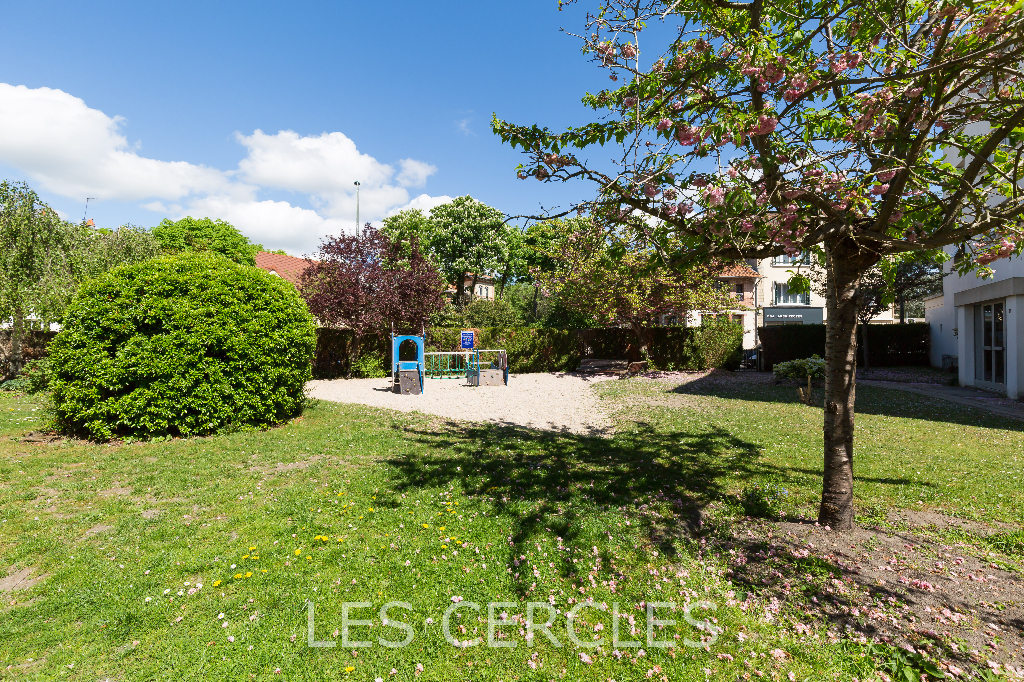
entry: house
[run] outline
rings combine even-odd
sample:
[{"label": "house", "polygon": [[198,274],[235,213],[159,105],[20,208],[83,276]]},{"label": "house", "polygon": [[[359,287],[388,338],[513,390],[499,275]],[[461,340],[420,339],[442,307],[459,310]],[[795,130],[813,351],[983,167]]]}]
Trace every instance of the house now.
[{"label": "house", "polygon": [[[494,300],[496,297],[495,281],[491,278],[478,275],[474,286],[474,275],[471,273],[466,275],[463,281],[463,295],[477,299]],[[455,286],[449,285],[446,292],[448,296],[454,298],[456,291]]]},{"label": "house", "polygon": [[257,267],[288,281],[297,286],[300,282],[302,274],[310,262],[303,258],[261,251],[256,254],[255,258]]},{"label": "house", "polygon": [[1024,396],[1024,258],[1012,257],[993,263],[994,276],[985,280],[971,274],[962,277],[953,272],[954,263],[963,255],[955,245],[944,249],[952,258],[942,265],[944,273],[942,294],[926,300],[926,321],[930,324],[932,366],[947,368],[958,367],[959,384],[993,391],[1014,399]]},{"label": "house", "polygon": [[[794,256],[784,255],[751,262],[761,277],[757,294],[757,304],[760,308],[761,326],[773,326],[787,324],[823,324],[827,316],[824,297],[814,292],[803,294],[790,292],[787,282],[795,271],[802,265],[806,265],[807,257],[803,254]],[[869,321],[873,324],[890,324],[898,321],[894,314],[894,309],[890,307]]]},{"label": "house", "polygon": [[[782,256],[760,260],[750,259],[727,266],[717,279],[729,288],[737,306],[723,314],[743,324],[744,332],[743,349],[752,349],[758,346],[757,330],[758,326],[771,326],[787,324],[823,324],[826,317],[824,298],[816,293],[798,294],[789,292],[787,283],[791,276],[806,260],[799,256]],[[871,320],[871,323],[887,324],[897,322],[891,307]],[[687,325],[698,325],[703,317],[702,313],[691,313],[686,320]],[[667,323],[675,322],[670,318]]]},{"label": "house", "polygon": [[[757,304],[758,279],[762,276],[748,264],[744,262],[737,262],[726,266],[717,278],[720,286],[727,289],[735,305],[728,310],[717,313],[690,312],[685,322],[689,326],[698,326],[704,317],[726,317],[741,324],[743,328],[743,349],[751,349],[756,346]],[[663,323],[672,324],[679,323],[674,315],[665,316]]]}]

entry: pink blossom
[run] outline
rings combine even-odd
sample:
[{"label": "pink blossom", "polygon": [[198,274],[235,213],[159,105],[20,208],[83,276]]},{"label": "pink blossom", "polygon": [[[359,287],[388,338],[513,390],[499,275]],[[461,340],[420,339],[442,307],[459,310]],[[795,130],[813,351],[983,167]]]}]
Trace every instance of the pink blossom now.
[{"label": "pink blossom", "polygon": [[623,105],[627,108],[631,108],[636,105],[637,101],[636,97],[629,96],[623,99]]},{"label": "pink blossom", "polygon": [[676,137],[679,143],[685,146],[695,145],[699,140],[697,135],[700,131],[687,125],[678,125],[676,131]]},{"label": "pink blossom", "polygon": [[757,76],[760,72],[760,68],[750,65],[749,65],[741,69],[740,74],[747,76]]},{"label": "pink blossom", "polygon": [[656,124],[656,130],[660,131],[664,131],[669,129],[673,126],[673,122],[667,118],[663,118]]},{"label": "pink blossom", "polygon": [[657,186],[651,183],[647,183],[643,188],[644,194],[649,198],[653,198],[660,192]]},{"label": "pink blossom", "polygon": [[705,198],[710,206],[718,206],[724,204],[725,190],[719,187],[712,187],[705,192]]},{"label": "pink blossom", "polygon": [[697,187],[706,187],[709,183],[707,179],[703,177],[698,177],[694,179],[692,184]]},{"label": "pink blossom", "polygon": [[794,199],[806,193],[803,189],[795,189],[793,190],[787,190],[782,193],[783,197],[787,199]]},{"label": "pink blossom", "polygon": [[871,195],[881,195],[886,193],[889,188],[889,184],[875,184],[871,189]]},{"label": "pink blossom", "polygon": [[636,58],[637,54],[637,51],[635,46],[631,43],[624,43],[621,48],[621,52],[624,57],[628,59]]},{"label": "pink blossom", "polygon": [[907,90],[906,96],[912,99],[916,98],[923,93],[923,87],[918,87],[911,89]]},{"label": "pink blossom", "polygon": [[896,170],[888,170],[876,174],[876,179],[882,182],[887,182],[891,180],[895,176],[897,172]]},{"label": "pink blossom", "polygon": [[593,663],[593,659],[590,656],[583,652],[580,652],[579,655],[580,660],[585,664],[590,665]]},{"label": "pink blossom", "polygon": [[759,136],[768,134],[775,131],[779,122],[775,117],[764,114],[760,114],[758,118],[757,126],[753,128],[749,131],[750,134]]},{"label": "pink blossom", "polygon": [[741,223],[741,231],[749,233],[755,229],[755,225],[751,221],[747,220],[743,220]]}]

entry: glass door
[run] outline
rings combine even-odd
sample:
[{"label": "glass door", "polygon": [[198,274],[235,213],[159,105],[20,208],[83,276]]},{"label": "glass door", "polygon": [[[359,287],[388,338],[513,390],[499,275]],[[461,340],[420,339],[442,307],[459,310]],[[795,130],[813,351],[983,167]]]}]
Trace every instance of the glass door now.
[{"label": "glass door", "polygon": [[975,376],[977,381],[989,384],[1005,385],[1005,329],[1004,302],[975,306],[976,351]]}]

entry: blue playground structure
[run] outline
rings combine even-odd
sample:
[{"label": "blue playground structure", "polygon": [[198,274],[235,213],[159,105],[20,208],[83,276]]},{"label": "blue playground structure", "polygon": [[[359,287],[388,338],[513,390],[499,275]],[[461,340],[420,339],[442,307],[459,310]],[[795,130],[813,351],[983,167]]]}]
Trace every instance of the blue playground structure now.
[{"label": "blue playground structure", "polygon": [[[407,335],[392,335],[392,362],[394,389],[398,393],[410,395],[418,395],[423,393],[425,372],[424,355],[424,340],[423,336]],[[412,341],[416,347],[416,360],[400,360],[400,348],[404,341]]]}]

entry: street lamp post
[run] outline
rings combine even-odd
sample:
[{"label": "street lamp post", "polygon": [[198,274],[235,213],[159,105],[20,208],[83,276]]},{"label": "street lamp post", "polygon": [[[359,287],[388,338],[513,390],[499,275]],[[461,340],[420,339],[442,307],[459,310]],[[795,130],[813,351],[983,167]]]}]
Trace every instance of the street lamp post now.
[{"label": "street lamp post", "polygon": [[356,197],[357,201],[356,210],[356,236],[358,237],[360,234],[359,209],[359,194],[360,182],[355,180],[354,184],[356,187]]}]

